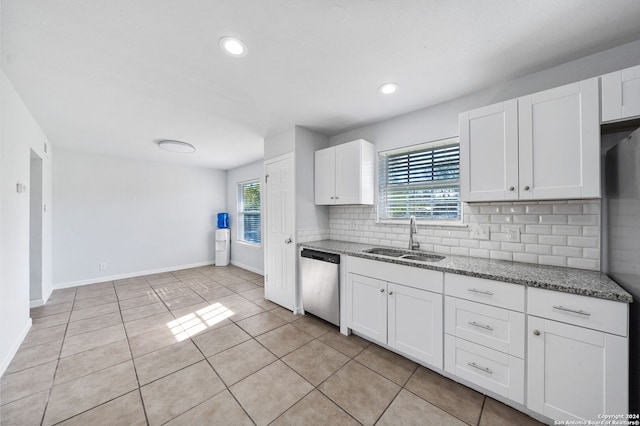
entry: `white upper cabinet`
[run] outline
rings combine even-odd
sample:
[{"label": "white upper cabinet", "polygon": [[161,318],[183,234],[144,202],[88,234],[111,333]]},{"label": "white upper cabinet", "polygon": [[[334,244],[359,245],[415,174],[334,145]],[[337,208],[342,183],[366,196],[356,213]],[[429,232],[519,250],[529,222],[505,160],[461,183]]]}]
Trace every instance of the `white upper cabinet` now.
[{"label": "white upper cabinet", "polygon": [[374,173],[375,155],[374,145],[362,139],[316,151],[315,156],[315,205],[350,204],[374,204]]},{"label": "white upper cabinet", "polygon": [[461,199],[466,202],[541,199],[600,198],[600,164],[599,160],[600,144],[598,80],[594,78],[460,114],[461,178]]},{"label": "white upper cabinet", "polygon": [[460,149],[461,153],[460,184],[463,201],[517,200],[518,196],[518,151],[517,100],[512,100],[489,106],[460,114]]},{"label": "white upper cabinet", "polygon": [[600,197],[600,136],[598,82],[596,78],[518,98],[519,128],[519,199],[547,199],[592,198]]},{"label": "white upper cabinet", "polygon": [[601,77],[602,119],[602,123],[617,121],[636,117],[640,117],[640,65],[627,69],[607,74]]}]

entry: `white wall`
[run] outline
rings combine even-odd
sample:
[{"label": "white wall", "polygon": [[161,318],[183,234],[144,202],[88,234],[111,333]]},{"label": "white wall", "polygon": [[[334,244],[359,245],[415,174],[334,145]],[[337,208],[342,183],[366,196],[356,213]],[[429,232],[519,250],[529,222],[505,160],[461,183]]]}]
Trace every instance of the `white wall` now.
[{"label": "white wall", "polygon": [[298,234],[302,231],[306,233],[317,230],[329,230],[329,211],[328,206],[315,206],[315,151],[329,147],[329,137],[299,126],[295,126],[295,170],[296,178],[295,182],[296,190],[296,225]]},{"label": "white wall", "polygon": [[[0,374],[3,373],[21,343],[31,324],[29,316],[29,228],[30,206],[29,199],[30,177],[30,153],[32,148],[43,160],[43,201],[49,208],[43,217],[42,280],[43,278],[42,293],[46,300],[51,291],[51,179],[51,158],[44,154],[44,144],[48,143],[46,137],[3,72],[1,76],[0,171],[1,190],[0,219],[0,235],[2,236],[0,246]],[[15,185],[19,182],[27,185],[27,192],[17,193]]]},{"label": "white wall", "polygon": [[287,153],[295,151],[295,127],[291,127],[290,129],[281,133],[265,138],[264,143],[264,159],[266,160],[274,158]]},{"label": "white wall", "polygon": [[264,274],[264,249],[262,243],[260,246],[244,243],[238,241],[238,198],[237,183],[258,179],[261,185],[262,217],[262,222],[263,234],[262,239],[264,242],[264,211],[263,207],[264,199],[264,161],[258,161],[233,169],[227,171],[227,207],[230,217],[231,239],[231,263],[235,265],[252,271],[260,274]]},{"label": "white wall", "polygon": [[[61,150],[56,153],[53,175],[53,191],[56,207],[54,218],[54,286],[61,287],[142,274],[152,271],[169,270],[214,262],[214,236],[216,213],[226,210],[226,178],[224,170],[179,166]],[[107,263],[107,270],[99,270],[99,263]]]}]

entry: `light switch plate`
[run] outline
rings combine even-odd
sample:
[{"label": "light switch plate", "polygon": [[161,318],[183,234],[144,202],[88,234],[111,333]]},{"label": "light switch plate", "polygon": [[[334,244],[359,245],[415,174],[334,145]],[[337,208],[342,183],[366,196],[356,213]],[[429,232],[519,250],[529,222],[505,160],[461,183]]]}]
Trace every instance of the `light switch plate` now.
[{"label": "light switch plate", "polygon": [[487,224],[474,224],[471,228],[471,238],[474,239],[484,240],[488,240],[490,236],[490,226]]}]

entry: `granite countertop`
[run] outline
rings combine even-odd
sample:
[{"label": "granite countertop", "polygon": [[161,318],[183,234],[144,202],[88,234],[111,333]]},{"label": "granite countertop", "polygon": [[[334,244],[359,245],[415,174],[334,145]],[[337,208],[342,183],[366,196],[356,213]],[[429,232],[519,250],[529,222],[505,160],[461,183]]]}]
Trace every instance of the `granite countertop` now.
[{"label": "granite countertop", "polygon": [[461,256],[447,255],[445,259],[438,262],[422,262],[366,253],[362,251],[379,246],[334,240],[322,240],[297,244],[301,247],[348,255],[392,263],[407,265],[427,269],[501,281],[575,294],[628,303],[633,301],[633,297],[602,272],[550,266]]}]

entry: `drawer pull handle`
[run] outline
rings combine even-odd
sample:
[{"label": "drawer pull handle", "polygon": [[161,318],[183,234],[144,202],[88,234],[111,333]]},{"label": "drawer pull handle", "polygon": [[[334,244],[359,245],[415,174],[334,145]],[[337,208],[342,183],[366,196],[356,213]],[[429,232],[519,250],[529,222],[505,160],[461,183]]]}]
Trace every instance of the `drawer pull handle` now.
[{"label": "drawer pull handle", "polygon": [[586,316],[590,316],[591,314],[585,311],[578,309],[574,309],[568,308],[561,306],[557,305],[559,306],[554,305],[553,308],[559,310],[574,313]]},{"label": "drawer pull handle", "polygon": [[493,374],[493,371],[487,367],[483,367],[473,362],[468,362],[467,364],[472,367],[487,373],[489,374]]},{"label": "drawer pull handle", "polygon": [[474,288],[469,288],[468,291],[471,292],[486,295],[492,296],[494,293],[490,291],[482,290]]},{"label": "drawer pull handle", "polygon": [[481,324],[474,321],[472,321],[468,322],[469,325],[487,330],[492,331],[494,330],[494,328],[488,325]]}]

